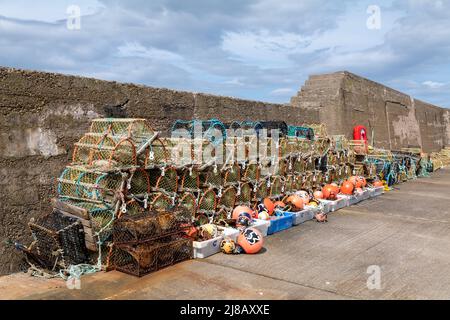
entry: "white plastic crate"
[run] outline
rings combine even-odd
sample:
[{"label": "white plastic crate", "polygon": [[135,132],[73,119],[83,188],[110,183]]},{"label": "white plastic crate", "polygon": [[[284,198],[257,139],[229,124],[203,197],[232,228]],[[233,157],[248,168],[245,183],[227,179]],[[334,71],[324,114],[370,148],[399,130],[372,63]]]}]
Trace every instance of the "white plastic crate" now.
[{"label": "white plastic crate", "polygon": [[319,200],[320,204],[320,205],[322,208],[324,214],[328,214],[331,210],[330,206],[331,202],[332,201],[323,200]]},{"label": "white plastic crate", "polygon": [[201,242],[195,241],[193,243],[194,258],[199,259],[203,259],[218,253],[220,252],[220,245],[223,239],[223,235],[222,235],[213,239]]},{"label": "white plastic crate", "polygon": [[374,187],[371,195],[372,198],[375,197],[381,196],[384,192],[384,187],[376,187],[375,189]]},{"label": "white plastic crate", "polygon": [[343,208],[347,206],[347,202],[346,200],[342,198],[338,198],[338,199],[334,201],[326,200],[319,200],[326,206],[328,206],[328,213],[332,212],[331,213]]},{"label": "white plastic crate", "polygon": [[252,226],[254,228],[261,232],[264,237],[266,237],[268,233],[268,229],[270,225],[270,221],[255,219],[254,218]]},{"label": "white plastic crate", "polygon": [[312,208],[306,208],[302,211],[298,212],[291,212],[293,215],[294,216],[293,221],[293,225],[296,226],[306,222],[307,221],[314,219],[315,214]]},{"label": "white plastic crate", "polygon": [[346,206],[351,206],[356,204],[363,200],[361,198],[359,195],[355,194],[356,195],[339,195],[339,198],[345,199],[346,203]]},{"label": "white plastic crate", "polygon": [[233,228],[226,227],[228,228],[220,227],[219,226],[219,230],[221,230],[224,238],[228,238],[236,242],[238,237],[240,233],[241,232],[237,229]]},{"label": "white plastic crate", "polygon": [[360,198],[362,202],[363,201],[366,200],[370,198],[370,191],[367,189],[366,189],[360,194]]}]

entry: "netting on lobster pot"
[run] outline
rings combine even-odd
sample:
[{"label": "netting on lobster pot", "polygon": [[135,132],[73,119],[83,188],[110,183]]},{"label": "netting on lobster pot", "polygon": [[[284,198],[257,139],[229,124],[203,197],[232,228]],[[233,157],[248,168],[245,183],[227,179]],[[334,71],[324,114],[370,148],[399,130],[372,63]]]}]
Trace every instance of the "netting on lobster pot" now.
[{"label": "netting on lobster pot", "polygon": [[72,265],[82,264],[88,262],[88,256],[85,243],[83,227],[80,220],[65,215],[55,209],[51,214],[46,215],[35,222],[30,222],[29,227],[35,241],[32,247],[32,251],[39,257],[39,262],[45,267],[51,270],[65,269]]},{"label": "netting on lobster pot", "polygon": [[151,171],[150,178],[151,183],[154,178],[151,176],[159,171],[159,176],[156,181],[155,190],[159,192],[163,192],[171,194],[175,194],[178,190],[178,174],[176,168],[172,167],[163,167],[157,171]]},{"label": "netting on lobster pot", "polygon": [[244,171],[244,173],[242,177],[242,181],[256,183],[260,178],[261,169],[259,164],[251,164],[247,165]]},{"label": "netting on lobster pot", "polygon": [[136,149],[135,145],[131,139],[123,139],[119,140],[111,136],[104,136],[97,147],[92,149],[92,161],[90,166],[98,170],[113,170],[136,167],[137,166]]},{"label": "netting on lobster pot", "polygon": [[241,175],[240,174],[240,166],[236,163],[234,163],[234,164],[227,168],[222,172],[223,178],[223,186],[236,185],[240,182]]},{"label": "netting on lobster pot", "polygon": [[253,189],[251,184],[249,183],[241,183],[238,187],[236,195],[236,205],[243,205],[250,206],[253,199],[252,195]]},{"label": "netting on lobster pot", "polygon": [[179,198],[177,206],[177,210],[184,211],[187,213],[189,213],[191,217],[194,217],[197,209],[197,200],[195,196],[191,193],[183,193]]},{"label": "netting on lobster pot", "polygon": [[167,162],[176,167],[180,168],[188,166],[192,166],[194,163],[194,144],[191,139],[181,138],[176,138],[172,137],[170,138],[161,138],[161,140],[165,146],[167,158]]},{"label": "netting on lobster pot", "polygon": [[298,175],[303,174],[306,170],[306,160],[300,157],[297,157],[293,163],[293,170],[294,174]]},{"label": "netting on lobster pot", "polygon": [[121,211],[120,211],[118,216],[119,218],[126,217],[140,216],[147,212],[148,210],[149,204],[147,203],[148,204],[141,203],[134,199],[128,201],[123,205],[122,206]]},{"label": "netting on lobster pot", "polygon": [[171,152],[166,146],[167,143],[171,143],[169,139],[160,138],[156,138],[146,149],[143,155],[144,160],[139,162],[142,164],[142,161],[145,167],[149,169],[154,168],[160,166],[164,166],[171,163]]},{"label": "netting on lobster pot", "polygon": [[293,193],[298,190],[295,190],[295,176],[291,175],[287,175],[285,179],[285,194],[287,194],[289,195]]},{"label": "netting on lobster pot", "polygon": [[133,197],[143,198],[147,196],[151,191],[150,178],[148,172],[141,168],[139,168],[131,171],[127,183],[127,194]]},{"label": "netting on lobster pot", "polygon": [[205,172],[203,172],[202,177],[202,183],[201,183],[204,187],[215,188],[220,188],[224,185],[224,181],[221,170],[216,166],[212,166],[207,168]]},{"label": "netting on lobster pot", "polygon": [[313,172],[308,172],[303,176],[302,183],[302,190],[312,191],[313,189],[314,184],[313,179],[314,181],[314,176]]},{"label": "netting on lobster pot", "polygon": [[261,201],[266,198],[270,196],[270,179],[269,179],[262,181],[257,184],[255,189],[254,190],[254,201]]},{"label": "netting on lobster pot", "polygon": [[84,135],[78,142],[74,144],[74,149],[72,159],[72,163],[75,165],[90,165],[92,162],[93,151],[98,147],[99,143],[102,139],[102,137],[98,137],[89,135]]},{"label": "netting on lobster pot", "polygon": [[115,173],[105,173],[88,170],[82,167],[67,167],[58,180],[58,185],[57,189],[59,197],[85,201],[89,201],[112,204],[115,198],[115,192],[120,190],[122,182],[122,178],[121,174]]},{"label": "netting on lobster pot", "polygon": [[151,136],[155,133],[149,124],[147,120],[143,119],[133,119],[111,118],[93,119],[90,130],[91,133],[106,134],[117,136],[126,137],[130,137],[136,140],[140,139],[144,139]]},{"label": "netting on lobster pot", "polygon": [[198,202],[197,212],[197,216],[199,214],[204,214],[209,215],[214,214],[215,211],[217,206],[217,196],[214,190],[214,189],[211,188],[203,192]]},{"label": "netting on lobster pot", "polygon": [[236,197],[237,191],[235,187],[234,186],[230,186],[224,190],[219,198],[217,206],[217,208],[221,209],[225,208],[226,209],[230,209],[234,208],[236,201]]},{"label": "netting on lobster pot", "polygon": [[324,180],[324,176],[322,172],[323,171],[316,170],[315,172],[314,170],[312,181],[312,188],[317,188],[321,186],[323,184]]},{"label": "netting on lobster pot", "polygon": [[299,176],[294,176],[294,178],[292,184],[292,191],[295,192],[302,190],[302,187],[303,175],[297,175]]},{"label": "netting on lobster pot", "polygon": [[197,168],[195,167],[190,167],[182,170],[181,177],[180,191],[185,192],[198,192],[200,189],[200,174]]},{"label": "netting on lobster pot", "polygon": [[272,177],[271,180],[270,198],[275,199],[282,197],[284,193],[284,180],[283,178],[278,176],[279,177]]},{"label": "netting on lobster pot", "polygon": [[174,264],[186,260],[191,259],[193,255],[192,243],[190,239],[185,238],[180,235],[178,236],[172,236],[163,238],[157,241],[134,245],[115,245],[109,257],[109,270],[115,270],[139,277],[143,276]]},{"label": "netting on lobster pot", "polygon": [[174,200],[175,199],[171,197],[164,193],[159,192],[152,195],[150,199],[150,209],[153,211],[162,212],[167,211],[171,209],[175,206]]}]

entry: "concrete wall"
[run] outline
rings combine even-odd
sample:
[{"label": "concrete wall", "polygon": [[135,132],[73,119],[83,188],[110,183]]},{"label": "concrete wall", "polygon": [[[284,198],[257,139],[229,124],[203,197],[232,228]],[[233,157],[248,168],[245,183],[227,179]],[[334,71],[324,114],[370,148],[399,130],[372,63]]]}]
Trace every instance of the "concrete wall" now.
[{"label": "concrete wall", "polygon": [[56,179],[70,161],[73,145],[87,129],[91,120],[98,117],[146,117],[156,130],[168,130],[175,119],[197,119],[216,118],[226,122],[236,120],[282,120],[295,125],[321,122],[326,123],[331,134],[345,134],[350,137],[352,127],[357,124],[363,124],[374,130],[376,145],[384,148],[422,144],[427,151],[436,150],[450,141],[450,115],[448,111],[410,98],[406,95],[373,82],[345,72],[311,77],[290,105],[273,104],[218,96],[162,89],[55,74],[0,68],[0,275],[16,271],[18,267],[19,255],[3,242],[8,239],[29,242],[29,233],[26,226],[30,218],[51,211],[50,199],[55,196]]},{"label": "concrete wall", "polygon": [[357,125],[364,125],[368,128],[370,141],[374,141],[376,147],[398,150],[403,147],[411,147],[422,146],[425,152],[437,151],[450,142],[450,131],[449,110],[437,107],[412,98],[407,95],[382,85],[347,72],[339,72],[331,74],[311,76],[296,96],[292,98],[291,104],[302,109],[307,109],[316,114],[320,121],[327,124],[328,129],[330,134],[345,134],[348,138],[352,138],[352,128]]}]

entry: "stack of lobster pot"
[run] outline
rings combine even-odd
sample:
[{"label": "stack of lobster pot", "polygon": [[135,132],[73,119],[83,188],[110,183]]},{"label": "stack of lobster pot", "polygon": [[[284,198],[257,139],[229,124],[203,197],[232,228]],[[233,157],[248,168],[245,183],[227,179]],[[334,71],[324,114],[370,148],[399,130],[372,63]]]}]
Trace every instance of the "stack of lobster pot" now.
[{"label": "stack of lobster pot", "polygon": [[[92,263],[101,268],[106,266],[108,261],[108,253],[114,241],[113,236],[114,222],[120,217],[129,218],[135,216],[154,216],[156,211],[160,213],[173,208],[178,189],[178,178],[176,170],[170,166],[170,156],[163,141],[144,119],[98,119],[93,121],[88,132],[75,144],[71,164],[67,166],[59,178],[57,186],[58,199],[54,199],[55,210],[52,214],[58,214],[79,222],[82,227],[81,238],[84,245],[75,250],[87,250],[88,254],[84,255],[85,259],[78,259],[72,263]],[[185,219],[185,210],[178,210],[171,214],[176,221],[183,224],[190,223],[190,219]],[[65,251],[74,251],[73,247],[65,249],[63,244],[60,251],[62,256],[68,255]],[[41,252],[32,252],[37,258],[47,255]],[[36,236],[36,226],[34,222],[32,232]],[[80,252],[77,256],[83,256]]]}]

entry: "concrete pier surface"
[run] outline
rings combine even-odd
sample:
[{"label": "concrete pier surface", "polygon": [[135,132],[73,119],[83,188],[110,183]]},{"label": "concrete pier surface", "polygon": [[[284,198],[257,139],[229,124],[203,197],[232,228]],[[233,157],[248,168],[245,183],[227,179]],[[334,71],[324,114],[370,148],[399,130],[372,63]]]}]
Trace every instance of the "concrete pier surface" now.
[{"label": "concrete pier surface", "polygon": [[329,215],[329,223],[321,224],[312,221],[267,238],[264,252],[254,256],[250,255],[228,256],[219,254],[204,260],[190,260],[142,278],[137,278],[117,272],[101,273],[81,278],[81,290],[69,290],[62,280],[48,280],[33,278],[25,274],[16,274],[0,277],[0,299],[7,299],[450,299],[450,217],[450,168],[436,172],[431,178],[424,178],[398,185],[396,190]]}]

